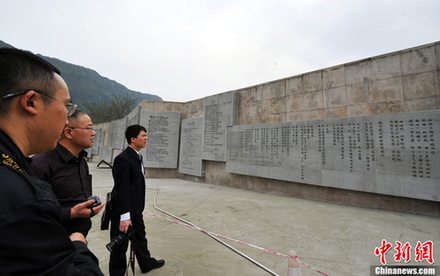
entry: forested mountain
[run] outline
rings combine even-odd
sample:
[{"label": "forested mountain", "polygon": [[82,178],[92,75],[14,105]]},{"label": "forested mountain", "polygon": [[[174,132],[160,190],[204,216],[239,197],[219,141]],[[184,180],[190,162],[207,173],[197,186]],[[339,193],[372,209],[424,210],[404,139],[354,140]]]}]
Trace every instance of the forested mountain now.
[{"label": "forested mountain", "polygon": [[[94,70],[65,62],[56,58],[48,57],[38,54],[41,57],[47,60],[59,69],[63,78],[67,83],[72,100],[75,103],[84,111],[88,112],[85,103],[97,103],[102,101],[107,102],[112,99],[112,95],[125,96],[127,95],[133,98],[138,98],[138,102],[145,99],[162,101],[162,98],[156,95],[142,93],[137,91],[130,90],[123,85],[100,75]],[[0,40],[0,47],[14,47],[10,45]]]}]

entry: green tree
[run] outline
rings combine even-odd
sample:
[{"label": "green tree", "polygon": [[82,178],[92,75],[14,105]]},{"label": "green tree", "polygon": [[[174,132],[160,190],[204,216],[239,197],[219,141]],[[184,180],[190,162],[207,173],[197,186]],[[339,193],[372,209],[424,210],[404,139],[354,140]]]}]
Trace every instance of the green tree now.
[{"label": "green tree", "polygon": [[88,111],[88,114],[91,118],[95,124],[121,119],[130,113],[136,106],[140,100],[139,98],[127,94],[125,95],[110,95],[110,101],[104,101],[88,103],[85,103],[85,106]]}]

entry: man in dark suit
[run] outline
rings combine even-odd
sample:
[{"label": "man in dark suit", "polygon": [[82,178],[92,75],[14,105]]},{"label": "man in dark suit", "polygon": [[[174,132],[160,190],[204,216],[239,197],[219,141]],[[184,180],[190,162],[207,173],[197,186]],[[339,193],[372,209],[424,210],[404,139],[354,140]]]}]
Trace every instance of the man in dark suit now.
[{"label": "man in dark suit", "polygon": [[[112,171],[114,182],[113,195],[115,212],[113,212],[110,232],[112,240],[122,233],[127,233],[131,225],[134,231],[131,237],[131,241],[135,247],[135,253],[141,270],[144,274],[153,269],[159,268],[163,266],[166,261],[152,258],[148,249],[148,245],[143,217],[143,212],[145,205],[145,183],[144,168],[141,155],[140,150],[146,146],[147,140],[147,135],[146,130],[143,126],[137,125],[132,125],[127,128],[125,135],[127,142],[129,146],[115,158]],[[127,269],[126,258],[126,253],[128,246],[128,240],[113,249],[110,256],[110,275],[114,276],[119,275],[124,275]]]}]

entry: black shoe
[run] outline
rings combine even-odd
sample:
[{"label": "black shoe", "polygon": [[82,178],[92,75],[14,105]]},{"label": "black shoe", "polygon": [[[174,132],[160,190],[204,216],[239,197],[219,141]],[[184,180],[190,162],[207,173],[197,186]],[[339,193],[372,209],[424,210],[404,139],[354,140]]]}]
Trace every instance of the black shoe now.
[{"label": "black shoe", "polygon": [[162,267],[165,263],[165,261],[163,260],[155,260],[154,258],[154,262],[144,269],[141,269],[142,274],[143,273],[146,273],[154,269],[156,269]]}]

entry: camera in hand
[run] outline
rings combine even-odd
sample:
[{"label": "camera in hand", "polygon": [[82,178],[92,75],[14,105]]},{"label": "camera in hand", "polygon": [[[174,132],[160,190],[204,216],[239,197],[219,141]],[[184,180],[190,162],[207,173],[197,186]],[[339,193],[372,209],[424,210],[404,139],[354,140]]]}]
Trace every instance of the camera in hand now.
[{"label": "camera in hand", "polygon": [[121,244],[125,242],[130,239],[133,234],[134,230],[133,230],[132,226],[129,226],[127,233],[121,233],[121,234],[114,237],[111,241],[111,242],[106,245],[106,247],[111,253],[113,249],[117,247]]},{"label": "camera in hand", "polygon": [[92,208],[93,208],[100,205],[101,203],[101,201],[99,197],[97,196],[91,196],[87,198],[87,202],[88,200],[92,200],[92,198],[95,202],[93,203],[89,206],[87,207]]}]

